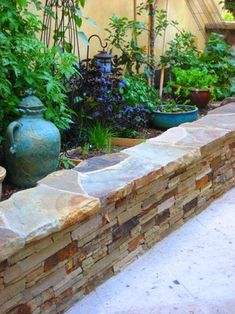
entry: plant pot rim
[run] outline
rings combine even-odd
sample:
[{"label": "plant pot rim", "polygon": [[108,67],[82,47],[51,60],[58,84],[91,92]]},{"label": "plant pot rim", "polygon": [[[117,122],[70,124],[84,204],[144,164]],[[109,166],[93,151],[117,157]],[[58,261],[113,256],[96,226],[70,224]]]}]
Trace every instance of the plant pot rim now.
[{"label": "plant pot rim", "polygon": [[6,176],[6,169],[0,166],[0,183],[2,183]]},{"label": "plant pot rim", "polygon": [[193,92],[209,92],[210,94],[210,88],[190,88],[190,91]]},{"label": "plant pot rim", "polygon": [[[195,109],[194,106],[190,105],[187,105],[188,107],[192,109],[193,110],[188,111],[176,112],[162,112],[157,110],[153,110],[153,113],[156,114],[156,113],[159,114],[172,115],[187,114],[191,114],[191,113],[199,111],[197,107]],[[159,107],[163,108],[167,106],[168,105],[160,105]],[[184,105],[179,105],[181,104],[175,106],[177,106],[178,107],[180,108]]]}]

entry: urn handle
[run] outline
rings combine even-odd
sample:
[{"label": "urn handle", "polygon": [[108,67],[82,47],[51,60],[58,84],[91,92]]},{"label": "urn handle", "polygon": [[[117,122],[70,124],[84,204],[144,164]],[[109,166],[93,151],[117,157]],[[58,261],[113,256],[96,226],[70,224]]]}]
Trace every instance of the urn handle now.
[{"label": "urn handle", "polygon": [[9,137],[10,143],[10,153],[14,155],[15,153],[16,155],[16,145],[14,137],[15,131],[21,127],[21,124],[19,122],[15,121],[16,122],[13,122],[8,126],[7,131],[7,136]]}]

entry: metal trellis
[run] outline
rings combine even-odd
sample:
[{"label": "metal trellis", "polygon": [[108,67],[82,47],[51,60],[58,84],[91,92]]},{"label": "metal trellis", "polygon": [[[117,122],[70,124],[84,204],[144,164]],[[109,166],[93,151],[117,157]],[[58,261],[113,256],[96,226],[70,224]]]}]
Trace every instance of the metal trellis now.
[{"label": "metal trellis", "polygon": [[46,0],[44,10],[43,21],[43,25],[41,33],[41,39],[47,47],[58,46],[64,50],[69,50],[80,58],[80,53],[78,33],[78,28],[73,17],[77,9],[75,4],[75,0]]}]

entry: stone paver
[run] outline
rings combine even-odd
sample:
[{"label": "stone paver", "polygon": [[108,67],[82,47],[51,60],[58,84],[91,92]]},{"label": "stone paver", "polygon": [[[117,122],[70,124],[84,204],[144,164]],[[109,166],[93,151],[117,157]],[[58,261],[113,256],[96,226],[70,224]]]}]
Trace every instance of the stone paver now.
[{"label": "stone paver", "polygon": [[192,314],[235,314],[235,187],[212,204],[203,212],[163,240],[123,271],[100,286],[95,291],[73,306],[66,314],[126,314],[163,314],[167,313]]}]

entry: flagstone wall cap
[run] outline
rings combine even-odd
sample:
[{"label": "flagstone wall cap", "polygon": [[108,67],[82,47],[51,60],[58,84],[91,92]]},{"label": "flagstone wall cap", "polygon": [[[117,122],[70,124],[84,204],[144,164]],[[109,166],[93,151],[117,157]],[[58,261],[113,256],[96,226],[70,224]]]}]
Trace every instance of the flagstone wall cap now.
[{"label": "flagstone wall cap", "polygon": [[63,170],[55,172],[40,181],[36,187],[16,193],[9,199],[0,203],[0,262],[8,258],[29,243],[37,241],[71,226],[86,221],[90,217],[101,211],[101,207],[114,202],[137,189],[168,173],[172,173],[179,168],[187,166],[197,161],[208,147],[212,147],[230,136],[234,137],[235,125],[235,102],[215,110],[207,116],[195,122],[185,124],[167,131],[161,135],[131,148],[126,149],[119,153],[96,157],[86,160],[72,170]]}]

